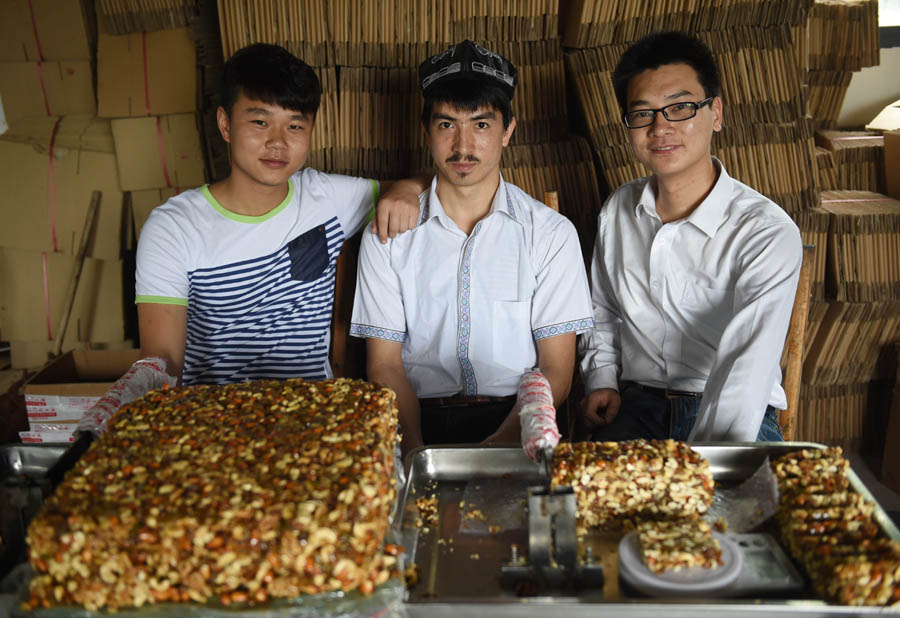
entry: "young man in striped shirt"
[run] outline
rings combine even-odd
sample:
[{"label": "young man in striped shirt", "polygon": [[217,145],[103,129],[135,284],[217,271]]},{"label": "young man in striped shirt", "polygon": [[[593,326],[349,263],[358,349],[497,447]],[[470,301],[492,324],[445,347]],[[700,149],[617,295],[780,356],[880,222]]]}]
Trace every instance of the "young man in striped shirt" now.
[{"label": "young man in striped shirt", "polygon": [[231,173],[225,180],[181,193],[153,211],[142,230],[137,255],[136,298],[143,355],[164,357],[168,372],[185,383],[227,383],[250,379],[299,377],[321,379],[332,376],[328,355],[337,258],[345,240],[359,231],[373,207],[379,202],[376,229],[383,240],[416,224],[418,194],[426,185],[414,180],[394,182],[391,199],[377,198],[390,184],[304,169],[322,89],[313,69],[280,47],[257,43],[237,52],[225,65],[218,119],[219,130],[231,149]]}]

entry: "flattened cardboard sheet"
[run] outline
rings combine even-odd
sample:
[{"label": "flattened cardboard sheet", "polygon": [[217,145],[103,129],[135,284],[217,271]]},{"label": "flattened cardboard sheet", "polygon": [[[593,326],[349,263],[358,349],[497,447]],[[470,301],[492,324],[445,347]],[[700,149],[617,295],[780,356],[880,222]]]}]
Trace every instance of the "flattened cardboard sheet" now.
[{"label": "flattened cardboard sheet", "polygon": [[112,130],[115,143],[121,189],[128,191],[165,188],[191,188],[204,184],[204,163],[195,114],[174,114],[173,115],[138,118],[118,119],[112,120]]},{"label": "flattened cardboard sheet", "polygon": [[102,117],[136,117],[191,112],[196,111],[197,99],[196,49],[187,27],[153,32],[124,35],[100,35],[98,41],[98,115]]},{"label": "flattened cardboard sheet", "polygon": [[88,8],[81,0],[1,0],[0,5],[0,61],[13,62],[48,60],[89,60],[91,56],[91,39],[94,35]]},{"label": "flattened cardboard sheet", "polygon": [[77,252],[85,219],[94,189],[101,191],[102,197],[87,255],[97,258],[118,259],[121,253],[123,195],[119,187],[115,154],[60,147],[54,148],[52,186],[50,182],[50,158],[46,145],[16,143],[0,140],[0,208],[3,224],[0,228],[0,247],[49,251],[71,254]]},{"label": "flattened cardboard sheet", "polygon": [[18,119],[39,115],[96,114],[96,107],[90,62],[85,60],[73,61],[63,61],[0,63],[0,91],[3,97],[3,104],[7,122],[13,126]]}]

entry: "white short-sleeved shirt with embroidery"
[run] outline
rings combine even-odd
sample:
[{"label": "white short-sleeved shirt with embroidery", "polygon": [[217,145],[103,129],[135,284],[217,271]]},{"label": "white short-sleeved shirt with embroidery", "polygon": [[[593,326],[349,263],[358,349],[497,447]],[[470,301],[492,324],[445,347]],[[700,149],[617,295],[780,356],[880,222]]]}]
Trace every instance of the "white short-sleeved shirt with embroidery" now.
[{"label": "white short-sleeved shirt with embroidery", "polygon": [[136,302],[177,304],[187,306],[187,331],[183,383],[226,383],[249,379],[300,377],[320,379],[332,376],[328,355],[337,256],[345,240],[359,230],[377,199],[378,182],[304,169],[290,178],[288,195],[282,203],[267,214],[256,217],[238,215],[223,208],[205,186],[179,194],[153,210],[141,232],[137,255]]},{"label": "white short-sleeved shirt with embroidery", "polygon": [[501,179],[490,213],[467,236],[444,211],[435,192],[436,182],[420,196],[420,225],[384,244],[364,233],[350,335],[402,342],[402,357],[408,378],[418,397],[435,397],[455,394],[501,396],[515,394],[521,375],[538,364],[536,341],[546,337],[583,332],[592,326],[591,306],[585,269],[575,228],[569,220]]}]

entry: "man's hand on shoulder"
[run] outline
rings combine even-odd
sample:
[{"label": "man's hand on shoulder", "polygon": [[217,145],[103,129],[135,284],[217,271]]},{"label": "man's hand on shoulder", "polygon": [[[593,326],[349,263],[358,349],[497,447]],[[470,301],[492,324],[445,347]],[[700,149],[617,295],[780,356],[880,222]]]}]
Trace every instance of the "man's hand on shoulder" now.
[{"label": "man's hand on shoulder", "polygon": [[619,394],[615,389],[604,388],[590,392],[581,402],[582,415],[586,428],[591,429],[611,423],[618,414],[621,402],[621,398]]},{"label": "man's hand on shoulder", "polygon": [[393,238],[402,233],[416,227],[420,209],[419,195],[428,188],[428,181],[422,176],[398,181],[384,181],[380,183],[383,191],[376,208],[376,214],[373,220],[372,233],[378,235],[381,242],[386,243],[388,238]]}]

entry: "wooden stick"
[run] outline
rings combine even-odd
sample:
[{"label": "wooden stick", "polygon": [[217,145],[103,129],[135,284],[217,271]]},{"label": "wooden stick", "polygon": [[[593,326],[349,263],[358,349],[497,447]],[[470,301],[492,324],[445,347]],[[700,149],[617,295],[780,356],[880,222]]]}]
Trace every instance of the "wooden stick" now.
[{"label": "wooden stick", "polygon": [[90,204],[86,216],[79,247],[73,267],[74,271],[70,279],[66,293],[64,306],[52,351],[53,356],[58,356],[61,352],[64,338],[68,325],[82,271],[91,234],[101,198],[101,192],[95,190],[92,194]]},{"label": "wooden stick", "polygon": [[809,311],[810,293],[811,267],[815,254],[815,247],[810,245],[804,245],[801,270],[788,332],[787,347],[787,364],[783,382],[787,400],[787,408],[778,414],[779,423],[782,427],[784,439],[790,441],[796,439],[795,431],[797,410],[799,403],[804,341]]}]

